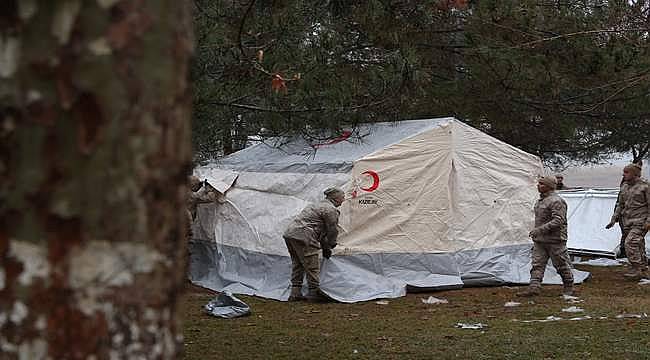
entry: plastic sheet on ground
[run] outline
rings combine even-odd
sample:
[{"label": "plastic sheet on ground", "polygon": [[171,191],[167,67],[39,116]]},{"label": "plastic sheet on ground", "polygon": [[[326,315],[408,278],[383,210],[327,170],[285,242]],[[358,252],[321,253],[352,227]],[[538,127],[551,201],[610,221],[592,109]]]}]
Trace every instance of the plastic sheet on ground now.
[{"label": "plastic sheet on ground", "polygon": [[621,314],[616,316],[617,319],[630,318],[646,318],[649,316],[645,313],[641,314]]},{"label": "plastic sheet on ground", "polygon": [[456,329],[457,328],[466,329],[480,330],[481,329],[487,328],[488,325],[487,324],[479,323],[459,323],[461,322],[455,324]]},{"label": "plastic sheet on ground", "polygon": [[650,279],[641,279],[638,284],[639,285],[646,285],[650,284]]},{"label": "plastic sheet on ground", "polygon": [[217,317],[226,318],[232,318],[250,315],[251,311],[248,305],[228,292],[220,293],[220,294],[204,306],[204,310],[209,314]]},{"label": "plastic sheet on ground", "polygon": [[520,321],[524,323],[541,322],[543,322],[558,321],[563,319],[560,317],[553,316],[551,315],[544,319],[528,320],[526,320]]},{"label": "plastic sheet on ground", "polygon": [[436,298],[432,296],[428,297],[430,298],[425,299],[421,299],[421,301],[425,304],[447,304],[449,300]]},{"label": "plastic sheet on ground", "polygon": [[517,302],[509,301],[504,304],[504,307],[516,307],[521,305],[521,303]]},{"label": "plastic sheet on ground", "polygon": [[572,304],[580,303],[584,302],[584,300],[574,296],[563,295],[564,299],[567,303]]},{"label": "plastic sheet on ground", "polygon": [[600,266],[606,267],[613,266],[620,266],[626,263],[626,261],[624,260],[619,259],[601,258],[595,258],[597,259],[592,259],[583,261],[576,259],[577,261],[573,260],[573,264],[581,265]]},{"label": "plastic sheet on ground", "polygon": [[567,312],[571,313],[584,312],[584,309],[574,306],[573,306],[566,308],[562,309],[562,312]]},{"label": "plastic sheet on ground", "polygon": [[[592,317],[588,315],[578,317],[566,318],[558,317],[551,315],[544,319],[521,320],[517,319],[513,319],[512,321],[526,323],[546,322],[567,320],[567,321],[594,320],[605,320],[610,319],[606,316]],[[648,318],[647,312],[640,314],[620,314],[615,316],[616,319],[644,319]]]}]

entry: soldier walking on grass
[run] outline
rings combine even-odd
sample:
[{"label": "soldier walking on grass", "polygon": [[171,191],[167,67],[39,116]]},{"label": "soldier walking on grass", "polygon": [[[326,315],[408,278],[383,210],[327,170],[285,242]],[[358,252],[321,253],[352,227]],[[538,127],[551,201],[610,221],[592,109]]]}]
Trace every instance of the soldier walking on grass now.
[{"label": "soldier walking on grass", "polygon": [[[328,299],[320,290],[320,273],[319,250],[322,249],[323,257],[329,259],[333,249],[337,244],[339,212],[337,208],[344,202],[344,192],[337,188],[329,188],[324,191],[325,199],[319,202],[306,206],[291,222],[283,235],[292,261],[291,290],[289,301],[309,300],[314,301],[324,301]],[[306,272],[309,291],[306,297],[303,296],[301,290],[305,273]]]},{"label": "soldier walking on grass", "polygon": [[[633,279],[648,278],[648,266],[645,248],[645,236],[650,228],[650,184],[645,180],[640,178],[641,172],[641,167],[636,164],[629,164],[623,168],[623,179],[626,184],[621,190],[617,207],[623,222],[623,231],[626,235],[624,246],[631,268],[630,272],[624,274],[625,277]],[[605,228],[610,228],[614,225],[611,221]]]},{"label": "soldier walking on grass", "polygon": [[555,191],[557,183],[555,177],[540,177],[537,186],[540,196],[534,208],[535,217],[534,228],[529,235],[533,239],[531,276],[529,287],[524,291],[517,293],[517,296],[535,296],[540,294],[542,281],[547,263],[550,258],[554,267],[562,278],[564,286],[563,295],[573,295],[573,274],[567,248],[567,204]]},{"label": "soldier walking on grass", "polygon": [[627,236],[627,229],[623,226],[624,222],[622,217],[620,204],[622,195],[624,192],[627,185],[626,181],[622,178],[620,185],[619,191],[616,202],[613,214],[609,223],[604,228],[609,229],[614,226],[615,223],[618,223],[621,232],[621,236],[619,246],[619,250],[617,256],[619,258],[626,258],[627,256],[625,248],[625,239]]}]

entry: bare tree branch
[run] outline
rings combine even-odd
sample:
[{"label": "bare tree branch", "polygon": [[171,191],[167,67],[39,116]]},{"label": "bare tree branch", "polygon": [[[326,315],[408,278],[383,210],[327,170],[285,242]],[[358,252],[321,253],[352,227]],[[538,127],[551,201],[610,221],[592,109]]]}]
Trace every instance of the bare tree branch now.
[{"label": "bare tree branch", "polygon": [[381,100],[365,104],[346,107],[326,107],[306,109],[280,109],[266,108],[253,105],[240,104],[229,102],[209,102],[210,105],[224,106],[243,109],[261,112],[282,113],[286,114],[289,113],[323,112],[326,111],[350,111],[379,105],[387,102],[392,98],[388,97]]}]

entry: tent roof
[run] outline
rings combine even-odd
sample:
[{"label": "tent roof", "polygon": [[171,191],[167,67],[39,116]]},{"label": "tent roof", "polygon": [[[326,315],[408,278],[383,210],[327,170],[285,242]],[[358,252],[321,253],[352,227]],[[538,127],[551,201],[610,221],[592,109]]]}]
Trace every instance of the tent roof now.
[{"label": "tent roof", "polygon": [[346,172],[351,170],[353,162],[383,148],[450,122],[457,121],[452,117],[443,118],[363,124],[359,125],[354,133],[346,132],[338,138],[320,143],[309,143],[301,137],[287,138],[274,138],[237,152],[216,161],[208,166],[239,171],[274,172],[292,172],[296,173],[317,172],[325,173]]}]

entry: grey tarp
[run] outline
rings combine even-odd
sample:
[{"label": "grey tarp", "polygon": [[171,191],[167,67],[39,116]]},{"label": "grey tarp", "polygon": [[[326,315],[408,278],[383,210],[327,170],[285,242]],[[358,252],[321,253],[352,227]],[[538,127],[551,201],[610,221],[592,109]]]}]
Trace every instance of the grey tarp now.
[{"label": "grey tarp", "polygon": [[231,294],[232,293],[226,291],[219,294],[212,300],[203,306],[206,313],[214,316],[228,319],[233,318],[250,315],[251,313],[250,307],[244,302]]}]

